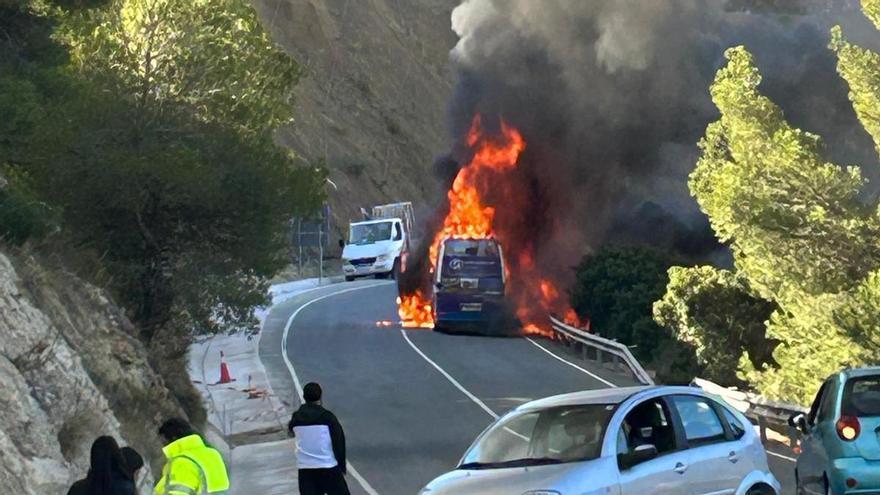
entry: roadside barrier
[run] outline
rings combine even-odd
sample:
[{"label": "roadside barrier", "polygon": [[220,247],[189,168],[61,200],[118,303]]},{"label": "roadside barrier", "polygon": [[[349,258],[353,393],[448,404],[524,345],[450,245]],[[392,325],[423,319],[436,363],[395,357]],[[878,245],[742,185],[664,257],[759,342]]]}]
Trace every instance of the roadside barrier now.
[{"label": "roadside barrier", "polygon": [[718,396],[733,407],[739,410],[758,426],[762,442],[766,442],[768,438],[768,430],[783,434],[788,438],[789,444],[793,449],[797,447],[800,434],[797,430],[789,425],[788,421],[790,417],[796,414],[808,414],[808,409],[799,405],[769,400],[756,394],[740,391],[734,388],[727,388],[704,379],[695,378],[691,384],[710,394]]},{"label": "roadside barrier", "polygon": [[642,366],[632,354],[627,346],[616,341],[604,338],[567,324],[551,316],[550,320],[557,339],[569,346],[579,347],[584,359],[596,361],[602,365],[606,362],[609,357],[614,367],[623,366],[629,370],[637,381],[645,385],[655,385],[652,377]]}]

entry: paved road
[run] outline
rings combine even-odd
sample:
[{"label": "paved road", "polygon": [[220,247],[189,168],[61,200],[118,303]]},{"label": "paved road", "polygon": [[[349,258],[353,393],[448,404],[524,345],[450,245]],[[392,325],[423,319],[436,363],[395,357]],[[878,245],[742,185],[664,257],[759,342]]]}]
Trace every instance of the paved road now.
[{"label": "paved road", "polygon": [[[620,385],[633,384],[629,379],[572,359],[581,370],[557,358],[565,352],[551,343],[517,338],[509,339],[451,336],[424,330],[402,330],[398,327],[376,327],[375,321],[397,319],[395,302],[396,288],[392,283],[362,281],[313,291],[274,308],[267,319],[259,349],[275,392],[289,393],[295,406],[294,384],[284,357],[284,348],[300,383],[319,381],[325,388],[325,405],[336,413],[347,431],[349,459],[363,483],[349,477],[353,493],[379,493],[383,495],[414,494],[431,479],[453,467],[469,444],[494,418],[521,403],[544,396],[580,390],[607,387],[609,382]],[[790,463],[773,459],[782,472]]]}]

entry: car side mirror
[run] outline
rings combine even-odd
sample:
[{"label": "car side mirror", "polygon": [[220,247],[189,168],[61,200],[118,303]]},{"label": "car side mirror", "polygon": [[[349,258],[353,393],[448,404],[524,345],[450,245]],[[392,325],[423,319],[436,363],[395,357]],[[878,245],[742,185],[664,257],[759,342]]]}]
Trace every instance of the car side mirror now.
[{"label": "car side mirror", "polygon": [[805,416],[802,412],[794,415],[789,418],[788,422],[791,427],[795,428],[804,434],[808,434],[809,427]]},{"label": "car side mirror", "polygon": [[655,445],[638,445],[634,451],[618,455],[618,462],[619,466],[622,470],[626,470],[644,462],[651,460],[657,457],[659,453]]}]

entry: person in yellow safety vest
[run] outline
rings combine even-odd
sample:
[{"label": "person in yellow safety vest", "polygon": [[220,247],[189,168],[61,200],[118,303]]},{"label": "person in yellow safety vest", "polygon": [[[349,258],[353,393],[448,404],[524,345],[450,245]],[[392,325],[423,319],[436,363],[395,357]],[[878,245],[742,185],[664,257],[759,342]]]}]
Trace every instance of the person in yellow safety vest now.
[{"label": "person in yellow safety vest", "polygon": [[187,495],[226,494],[229,489],[229,481],[225,464],[221,455],[217,450],[205,444],[202,438],[184,419],[173,418],[166,421],[159,429],[159,433],[167,443],[163,449],[166,459],[166,463],[162,471],[162,475],[154,490],[154,495]]}]

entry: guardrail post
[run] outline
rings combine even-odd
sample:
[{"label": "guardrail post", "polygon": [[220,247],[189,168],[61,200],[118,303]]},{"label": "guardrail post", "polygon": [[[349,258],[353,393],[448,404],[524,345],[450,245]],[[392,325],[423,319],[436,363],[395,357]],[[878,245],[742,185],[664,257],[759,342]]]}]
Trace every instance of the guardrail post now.
[{"label": "guardrail post", "polygon": [[795,428],[789,425],[788,430],[789,446],[793,449],[798,446],[799,436],[799,431]]},{"label": "guardrail post", "polygon": [[767,420],[763,415],[759,415],[758,418],[760,436],[762,443],[767,443],[768,440],[767,435]]},{"label": "guardrail post", "polygon": [[596,362],[601,366],[603,363],[603,357],[602,352],[600,349],[596,348]]}]

